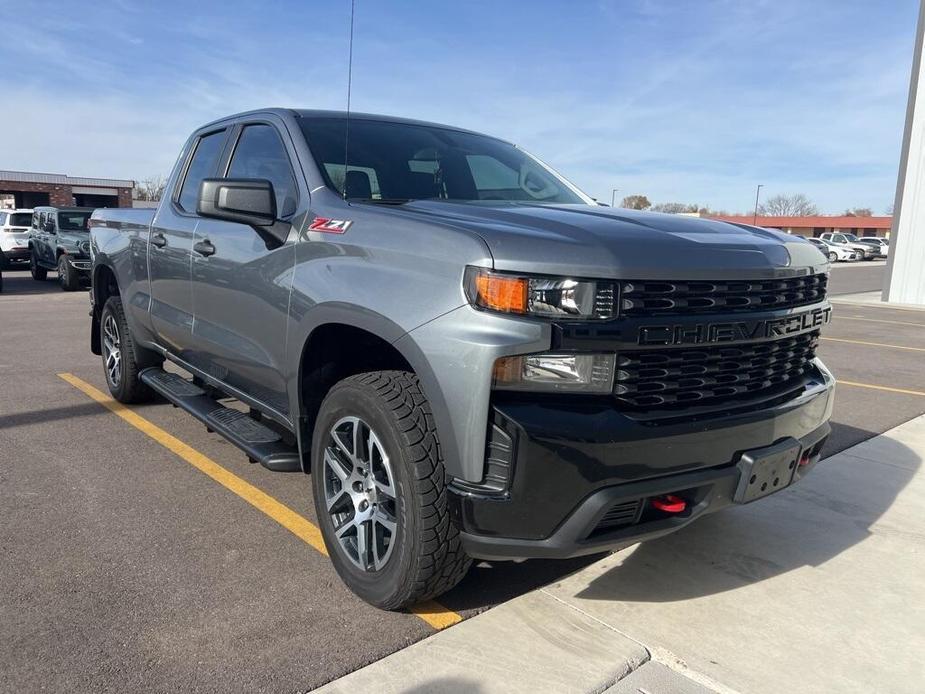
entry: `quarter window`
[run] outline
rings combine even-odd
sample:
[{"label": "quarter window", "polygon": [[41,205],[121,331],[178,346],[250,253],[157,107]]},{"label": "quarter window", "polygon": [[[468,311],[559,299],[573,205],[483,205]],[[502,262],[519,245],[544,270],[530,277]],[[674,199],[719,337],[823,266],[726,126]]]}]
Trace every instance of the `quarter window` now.
[{"label": "quarter window", "polygon": [[195,212],[202,180],[209,177],[215,173],[225,137],[225,130],[202,136],[198,141],[187,171],[178,202],[181,208],[188,212]]},{"label": "quarter window", "polygon": [[239,138],[229,167],[227,176],[231,178],[248,178],[269,180],[272,184],[276,198],[277,214],[281,217],[287,217],[295,212],[297,203],[297,190],[288,155],[282,141],[274,128],[265,124],[252,124],[244,127]]}]

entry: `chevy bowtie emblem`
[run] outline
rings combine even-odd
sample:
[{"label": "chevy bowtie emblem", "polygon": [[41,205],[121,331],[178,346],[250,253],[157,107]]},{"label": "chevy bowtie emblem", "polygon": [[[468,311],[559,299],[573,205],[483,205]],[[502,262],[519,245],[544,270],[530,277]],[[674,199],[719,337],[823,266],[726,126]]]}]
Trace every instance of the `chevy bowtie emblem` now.
[{"label": "chevy bowtie emblem", "polygon": [[309,230],[330,233],[345,233],[352,223],[352,220],[338,220],[319,217],[316,217],[309,226]]}]

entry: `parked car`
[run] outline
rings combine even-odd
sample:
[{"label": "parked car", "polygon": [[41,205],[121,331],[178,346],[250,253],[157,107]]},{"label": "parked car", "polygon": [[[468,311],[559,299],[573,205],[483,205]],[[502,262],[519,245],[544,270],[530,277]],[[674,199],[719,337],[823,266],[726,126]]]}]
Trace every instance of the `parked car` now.
[{"label": "parked car", "polygon": [[872,247],[866,244],[860,243],[858,237],[853,234],[845,232],[828,232],[821,234],[820,238],[831,244],[850,248],[857,251],[861,254],[863,260],[871,260],[875,258],[877,253]]},{"label": "parked car", "polygon": [[[270,469],[310,471],[317,517],[334,568],[355,593],[379,608],[398,609],[446,591],[462,578],[472,559],[563,558],[622,548],[678,529],[707,513],[762,498],[802,478],[815,465],[830,430],[834,379],[815,354],[819,332],[832,316],[826,293],[828,262],[807,243],[782,233],[718,221],[602,207],[542,163],[503,140],[447,126],[382,116],[350,114],[346,153],[347,118],[340,112],[272,109],[223,118],[195,131],[184,146],[157,210],[99,209],[90,221],[93,264],[91,350],[100,356],[112,397],[130,404],[159,393]],[[245,402],[251,413],[224,407],[216,396]],[[189,377],[161,368],[167,359]]]},{"label": "parked car", "polygon": [[43,282],[47,277],[47,270],[57,270],[59,283],[64,291],[74,291],[80,288],[82,281],[88,280],[90,266],[88,221],[94,208],[68,207],[35,207],[33,213],[29,240],[30,268],[33,279]]},{"label": "parked car", "polygon": [[28,241],[33,209],[14,209],[0,211],[0,268],[9,268],[13,263],[26,262],[29,258],[29,250]]},{"label": "parked car", "polygon": [[807,238],[807,240],[818,248],[828,258],[830,262],[848,262],[860,260],[862,256],[861,252],[844,245],[839,245],[817,238]]},{"label": "parked car", "polygon": [[875,237],[862,237],[857,240],[860,243],[872,246],[876,250],[877,254],[876,257],[884,258],[888,257],[889,251],[889,240],[885,238]]}]

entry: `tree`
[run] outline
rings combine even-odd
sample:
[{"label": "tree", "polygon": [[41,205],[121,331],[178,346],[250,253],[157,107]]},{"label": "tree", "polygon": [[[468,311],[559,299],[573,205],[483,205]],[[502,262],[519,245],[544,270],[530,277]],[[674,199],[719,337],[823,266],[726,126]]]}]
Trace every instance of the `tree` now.
[{"label": "tree", "polygon": [[764,203],[759,206],[758,210],[761,215],[768,216],[810,216],[819,214],[817,206],[808,199],[804,194],[799,193],[791,195],[781,194],[767,199]]},{"label": "tree", "polygon": [[160,175],[155,175],[147,178],[140,182],[137,182],[134,189],[134,198],[138,200],[147,201],[159,201],[163,194],[167,183],[167,179]]},{"label": "tree", "polygon": [[651,207],[651,203],[645,195],[631,195],[623,198],[620,206],[624,208],[639,210],[644,210]]},{"label": "tree", "polygon": [[671,214],[686,213],[695,213],[699,211],[699,206],[695,204],[688,204],[675,202],[657,203],[651,207],[652,211]]},{"label": "tree", "polygon": [[844,216],[865,217],[869,217],[873,215],[871,208],[850,208],[845,210]]}]

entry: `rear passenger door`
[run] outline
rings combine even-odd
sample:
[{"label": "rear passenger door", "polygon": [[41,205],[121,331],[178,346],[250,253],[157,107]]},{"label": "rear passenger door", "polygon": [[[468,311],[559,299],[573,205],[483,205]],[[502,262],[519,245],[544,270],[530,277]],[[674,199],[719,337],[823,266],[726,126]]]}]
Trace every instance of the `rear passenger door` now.
[{"label": "rear passenger door", "polygon": [[[295,243],[268,243],[252,226],[215,219],[201,219],[196,230],[192,256],[192,283],[194,314],[195,365],[289,418],[289,402],[286,389],[285,353],[289,295],[295,256]],[[222,175],[229,178],[265,179],[273,183],[279,219],[290,220],[309,198],[292,165],[294,151],[282,123],[269,119],[243,122],[232,131],[228,160]]]},{"label": "rear passenger door", "polygon": [[191,283],[191,255],[195,230],[201,219],[195,214],[201,180],[216,174],[223,155],[228,133],[227,127],[199,132],[187,147],[185,160],[168,204],[161,205],[152,224],[148,241],[148,263],[151,295],[150,308],[151,324],[161,343],[176,355],[188,360],[192,353],[193,303]]}]

